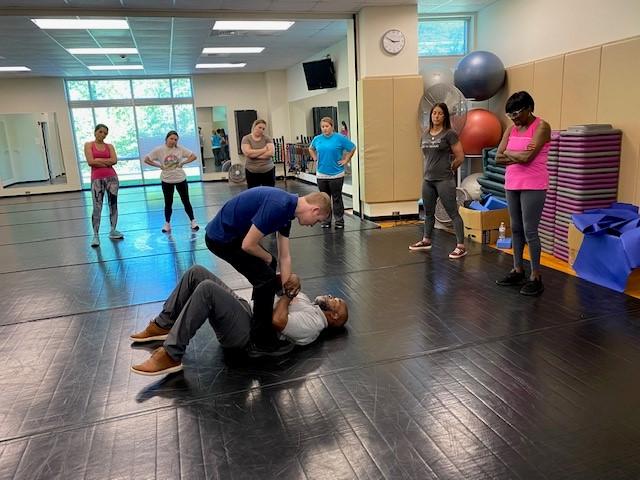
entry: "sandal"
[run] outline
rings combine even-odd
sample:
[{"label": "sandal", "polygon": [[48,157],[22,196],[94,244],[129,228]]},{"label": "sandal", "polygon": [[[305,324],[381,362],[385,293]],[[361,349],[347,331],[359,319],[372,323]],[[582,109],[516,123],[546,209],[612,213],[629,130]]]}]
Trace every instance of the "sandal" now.
[{"label": "sandal", "polygon": [[413,251],[430,250],[432,247],[432,243],[424,240],[421,240],[409,246],[409,250]]},{"label": "sandal", "polygon": [[456,259],[464,257],[468,253],[466,249],[461,247],[457,247],[449,254],[449,258],[454,259]]}]

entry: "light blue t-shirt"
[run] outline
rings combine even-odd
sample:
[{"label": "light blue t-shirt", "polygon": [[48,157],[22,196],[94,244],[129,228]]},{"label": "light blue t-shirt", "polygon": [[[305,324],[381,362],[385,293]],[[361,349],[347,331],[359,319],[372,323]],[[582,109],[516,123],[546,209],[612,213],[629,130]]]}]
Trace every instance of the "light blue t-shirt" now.
[{"label": "light blue t-shirt", "polygon": [[343,157],[345,151],[351,151],[355,148],[355,144],[351,140],[344,136],[333,132],[330,136],[319,135],[314,138],[311,143],[311,147],[317,152],[318,164],[316,169],[318,173],[329,176],[335,176],[344,173],[344,167],[338,163]]}]

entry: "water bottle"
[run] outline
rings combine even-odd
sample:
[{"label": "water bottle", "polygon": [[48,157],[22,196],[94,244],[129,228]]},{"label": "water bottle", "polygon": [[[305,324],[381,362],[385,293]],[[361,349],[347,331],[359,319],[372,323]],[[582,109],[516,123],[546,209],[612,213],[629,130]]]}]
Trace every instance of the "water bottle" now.
[{"label": "water bottle", "polygon": [[502,221],[499,227],[499,234],[498,239],[500,240],[504,240],[505,238],[506,229],[504,221],[503,223]]}]

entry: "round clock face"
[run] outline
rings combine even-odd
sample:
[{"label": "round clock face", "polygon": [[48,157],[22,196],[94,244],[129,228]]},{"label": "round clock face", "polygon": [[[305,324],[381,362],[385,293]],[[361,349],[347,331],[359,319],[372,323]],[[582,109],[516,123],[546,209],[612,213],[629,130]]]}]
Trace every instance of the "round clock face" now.
[{"label": "round clock face", "polygon": [[405,45],[405,36],[401,31],[396,29],[392,29],[384,33],[382,40],[382,46],[384,50],[388,53],[393,55],[397,54],[402,50]]}]

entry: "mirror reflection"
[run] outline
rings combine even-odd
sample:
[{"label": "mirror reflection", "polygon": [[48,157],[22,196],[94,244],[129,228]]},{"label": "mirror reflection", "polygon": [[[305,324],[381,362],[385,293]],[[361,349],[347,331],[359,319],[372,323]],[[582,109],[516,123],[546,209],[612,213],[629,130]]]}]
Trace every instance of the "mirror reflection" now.
[{"label": "mirror reflection", "polygon": [[228,170],[230,156],[228,131],[227,110],[226,106],[213,106],[209,107],[200,107],[196,108],[198,130],[201,156],[203,160],[203,173],[209,173],[220,172]]},{"label": "mirror reflection", "polygon": [[61,184],[67,184],[59,132],[55,113],[51,112],[44,113],[4,114],[0,115],[0,180],[4,188]]}]

